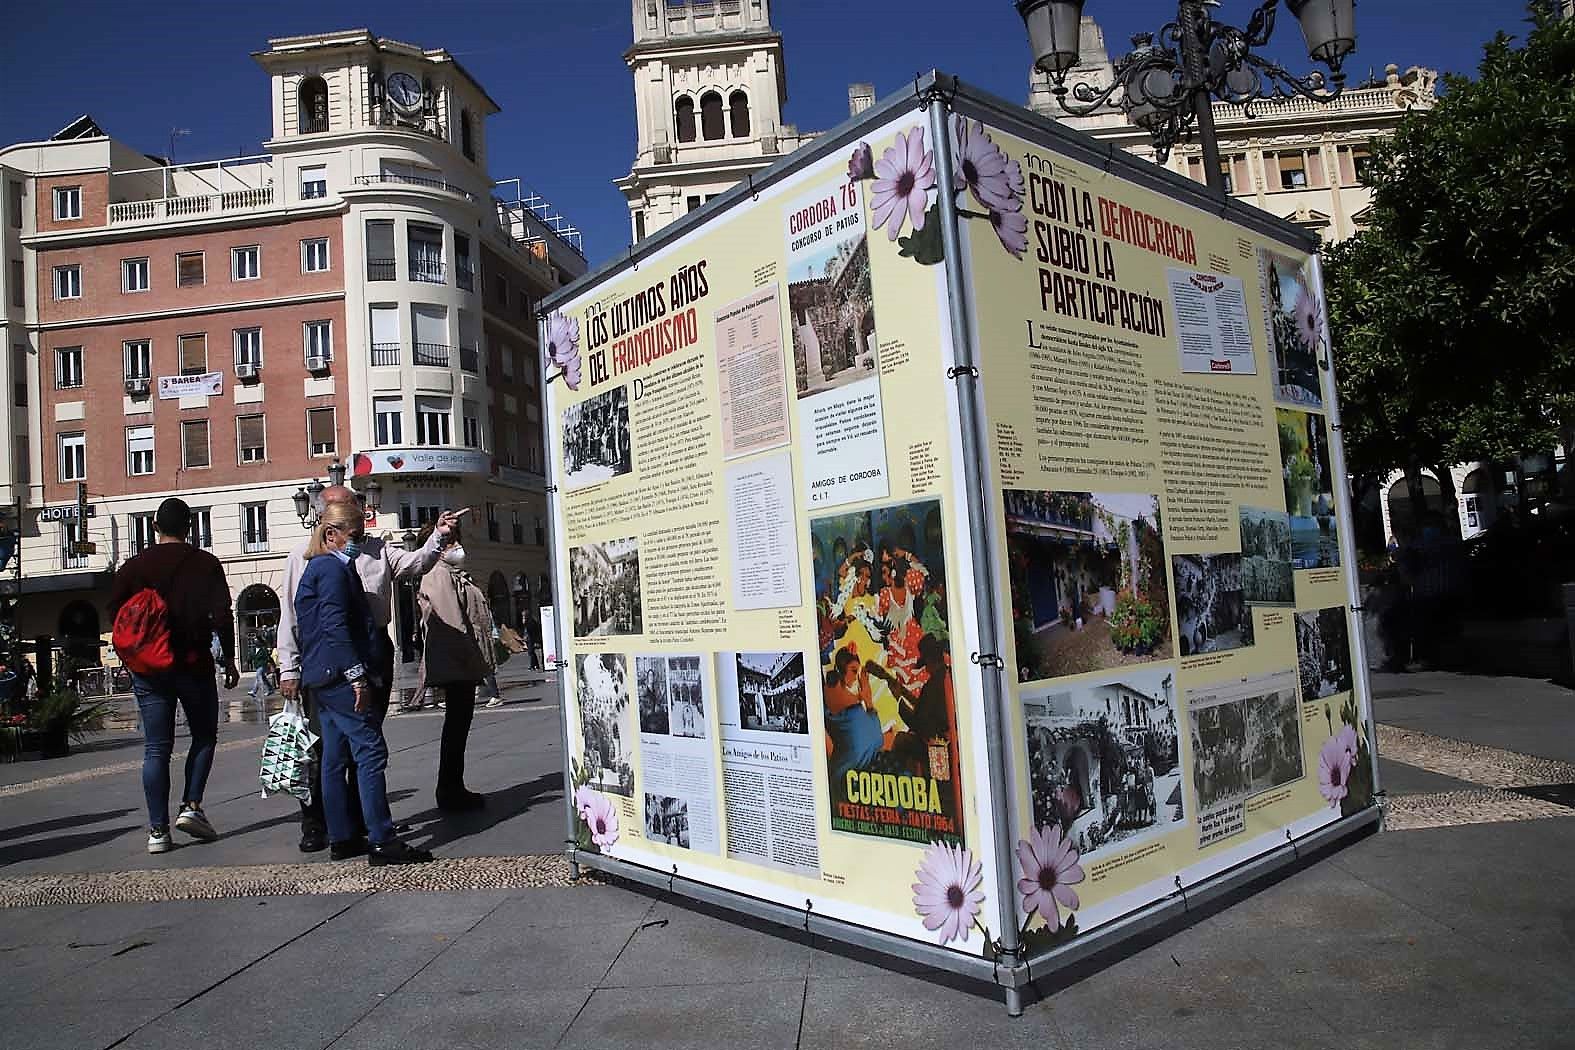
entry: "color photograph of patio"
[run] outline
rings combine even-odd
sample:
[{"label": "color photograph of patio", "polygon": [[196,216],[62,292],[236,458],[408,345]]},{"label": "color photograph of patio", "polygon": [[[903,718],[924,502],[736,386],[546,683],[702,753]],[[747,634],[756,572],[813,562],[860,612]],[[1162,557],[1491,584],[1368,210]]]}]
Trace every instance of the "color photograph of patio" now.
[{"label": "color photograph of patio", "polygon": [[1005,490],[1004,495],[1010,584],[1019,681],[1025,682],[1168,659],[1173,655],[1169,616],[1169,595],[1158,497],[1151,494]]}]

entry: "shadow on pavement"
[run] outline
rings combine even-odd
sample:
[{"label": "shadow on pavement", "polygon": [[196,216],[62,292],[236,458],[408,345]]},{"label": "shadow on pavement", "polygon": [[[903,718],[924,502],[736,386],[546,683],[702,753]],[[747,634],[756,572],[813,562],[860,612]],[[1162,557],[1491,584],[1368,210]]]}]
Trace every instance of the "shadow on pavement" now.
[{"label": "shadow on pavement", "polygon": [[[405,821],[412,827],[411,844],[435,851],[445,845],[483,832],[526,811],[535,803],[562,801],[563,777],[561,772],[554,772],[501,790],[486,793],[486,809],[465,813],[447,813],[433,807],[407,817]],[[424,841],[415,841],[421,835],[430,836]]]},{"label": "shadow on pavement", "polygon": [[57,818],[6,828],[0,828],[0,840],[19,838],[60,830],[94,824],[123,817],[136,812],[133,808],[126,808],[94,813],[89,813]]},{"label": "shadow on pavement", "polygon": [[52,838],[39,841],[18,843],[0,848],[0,867],[22,861],[34,861],[92,848],[144,827],[140,821],[135,824]]}]

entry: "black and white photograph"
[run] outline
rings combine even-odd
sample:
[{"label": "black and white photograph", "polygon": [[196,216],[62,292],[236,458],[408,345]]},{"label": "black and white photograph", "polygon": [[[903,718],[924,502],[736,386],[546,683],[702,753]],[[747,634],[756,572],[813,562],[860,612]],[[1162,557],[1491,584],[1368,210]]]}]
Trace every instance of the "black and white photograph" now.
[{"label": "black and white photograph", "polygon": [[681,798],[645,793],[645,835],[648,840],[687,849],[691,846],[688,802]]},{"label": "black and white photograph", "polygon": [[801,652],[740,653],[736,655],[737,680],[741,729],[754,731],[808,735],[808,725],[804,658]]},{"label": "black and white photograph", "polygon": [[667,659],[667,668],[670,708],[671,735],[702,740],[706,737],[706,715],[701,672],[701,658],[697,656],[675,656]]},{"label": "black and white photograph", "polygon": [[1244,703],[1238,699],[1191,710],[1191,743],[1194,788],[1200,810],[1208,810],[1244,796],[1249,788],[1245,762],[1247,731]]},{"label": "black and white photograph", "polygon": [[1172,559],[1176,593],[1179,647],[1182,657],[1236,649],[1255,644],[1252,615],[1243,592],[1242,556],[1236,553],[1175,555]]},{"label": "black and white photograph", "polygon": [[668,734],[670,729],[667,668],[667,660],[663,657],[636,657],[636,684],[640,730],[642,734]]},{"label": "black and white photograph", "polygon": [[1343,606],[1296,613],[1296,635],[1301,698],[1305,701],[1323,698],[1350,691],[1353,686],[1352,665],[1346,611]]},{"label": "black and white photograph", "polygon": [[629,796],[633,794],[632,746],[625,729],[630,701],[628,687],[626,658],[620,654],[581,654],[575,656],[577,701],[583,741],[583,763],[589,773],[591,786],[603,791]]},{"label": "black and white photograph", "polygon": [[1283,686],[1249,697],[1245,701],[1247,781],[1249,794],[1256,794],[1299,779],[1303,776],[1303,763],[1299,708],[1293,682],[1285,675]]},{"label": "black and white photograph", "polygon": [[573,636],[578,637],[642,634],[644,630],[642,613],[638,539],[633,537],[580,545],[570,549],[570,583],[573,601]]},{"label": "black and white photograph", "polygon": [[1112,677],[1049,690],[1025,691],[1021,699],[1026,721],[1029,782],[1035,827],[1060,826],[1063,838],[1073,843],[1083,857],[1098,856],[1118,845],[1127,848],[1151,836],[1180,828],[1185,821],[1174,672],[1167,668],[1133,669]]},{"label": "black and white photograph", "polygon": [[632,469],[628,387],[620,385],[603,393],[566,407],[563,412],[563,442],[564,481],[568,487],[576,488],[628,474]]},{"label": "black and white photograph", "polygon": [[1239,517],[1242,554],[1242,594],[1248,603],[1287,606],[1294,604],[1294,577],[1292,561],[1292,537],[1290,517],[1286,512],[1246,506],[1239,508]]}]

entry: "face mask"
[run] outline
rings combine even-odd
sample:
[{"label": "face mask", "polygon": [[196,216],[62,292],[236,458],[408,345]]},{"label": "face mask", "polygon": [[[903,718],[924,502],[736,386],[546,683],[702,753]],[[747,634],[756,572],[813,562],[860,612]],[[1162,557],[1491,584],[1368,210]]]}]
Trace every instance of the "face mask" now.
[{"label": "face mask", "polygon": [[444,551],[443,558],[450,566],[457,568],[462,567],[465,561],[465,551],[462,545],[455,545]]},{"label": "face mask", "polygon": [[341,549],[341,553],[353,560],[363,551],[362,542],[354,539],[349,539]]}]

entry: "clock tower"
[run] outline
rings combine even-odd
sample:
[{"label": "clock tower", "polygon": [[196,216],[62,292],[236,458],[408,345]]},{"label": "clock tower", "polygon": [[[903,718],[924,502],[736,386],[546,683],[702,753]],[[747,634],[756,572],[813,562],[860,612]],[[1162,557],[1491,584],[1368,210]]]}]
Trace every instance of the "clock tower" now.
[{"label": "clock tower", "polygon": [[637,124],[637,152],[630,173],[614,182],[629,201],[632,239],[638,242],[795,149],[806,138],[781,120],[786,87],[782,37],[770,23],[769,0],[632,0],[633,43],[623,56],[633,75]]}]

